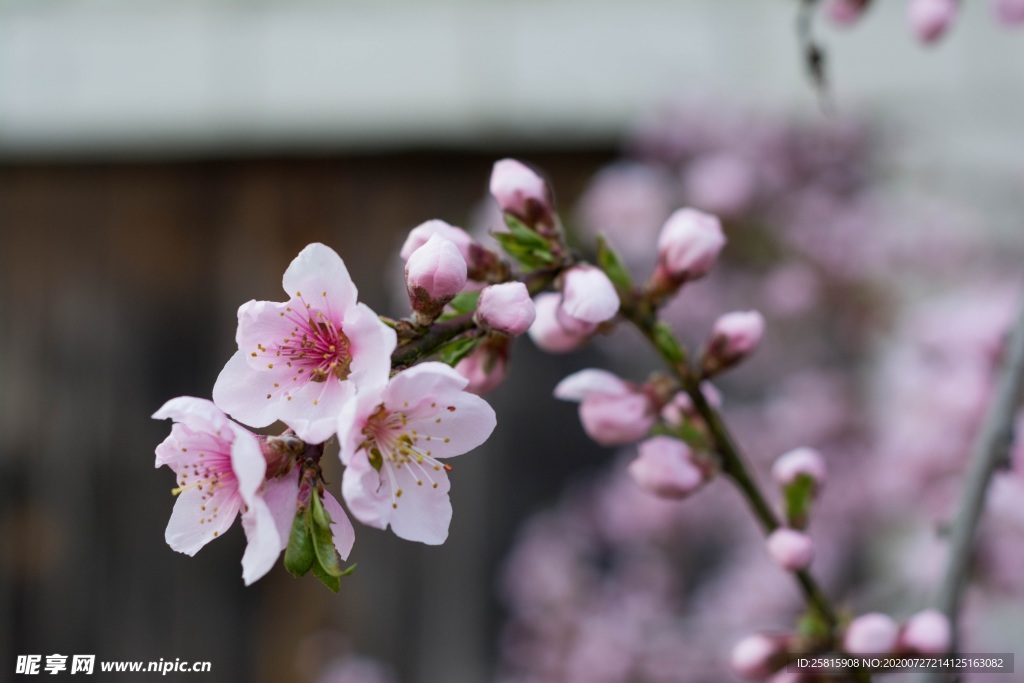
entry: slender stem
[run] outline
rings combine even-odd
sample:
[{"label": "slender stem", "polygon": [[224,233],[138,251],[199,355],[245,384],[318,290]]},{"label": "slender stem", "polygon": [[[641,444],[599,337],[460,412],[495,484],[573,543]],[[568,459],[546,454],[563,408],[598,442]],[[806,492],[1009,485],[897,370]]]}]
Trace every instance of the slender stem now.
[{"label": "slender stem", "polygon": [[391,357],[393,368],[398,369],[410,366],[422,358],[438,350],[440,346],[475,327],[472,313],[466,313],[445,321],[433,324],[428,330],[421,335],[397,347]]},{"label": "slender stem", "polygon": [[[949,617],[952,627],[951,651],[955,653],[957,646],[957,618],[962,594],[969,570],[975,532],[981,517],[989,483],[995,471],[1006,464],[1014,437],[1013,430],[1014,420],[1024,392],[1024,302],[1022,302],[1015,325],[1007,340],[998,377],[995,395],[976,441],[957,512],[950,535],[950,552],[947,566],[935,603],[937,608]],[[936,673],[927,678],[933,681],[941,680],[943,675]]]},{"label": "slender stem", "polygon": [[[655,320],[653,315],[636,306],[623,307],[623,315],[641,331],[668,364],[693,403],[694,407],[707,425],[715,444],[716,450],[722,459],[723,471],[737,486],[766,533],[770,533],[780,526],[778,518],[762,492],[736,443],[720,415],[708,402],[701,389],[699,380],[685,364],[667,357],[655,334]],[[806,570],[793,572],[809,606],[817,612],[833,630],[838,622],[835,611],[823,590]]]}]

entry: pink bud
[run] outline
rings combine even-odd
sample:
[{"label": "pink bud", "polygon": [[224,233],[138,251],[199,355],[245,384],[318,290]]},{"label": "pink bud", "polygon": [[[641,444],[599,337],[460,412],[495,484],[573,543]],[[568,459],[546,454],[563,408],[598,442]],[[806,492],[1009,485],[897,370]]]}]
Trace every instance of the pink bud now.
[{"label": "pink bud", "polygon": [[636,441],[647,435],[656,420],[655,410],[649,397],[640,389],[603,370],[588,369],[573,374],[561,381],[553,394],[559,399],[580,402],[579,412],[584,431],[595,441],[604,446],[622,445]]},{"label": "pink bud", "polygon": [[401,249],[401,256],[402,260],[408,260],[414,252],[425,244],[435,234],[452,242],[458,249],[463,258],[468,264],[471,260],[471,249],[475,242],[471,236],[460,228],[451,225],[441,220],[434,219],[425,222],[411,230]]},{"label": "pink bud", "polygon": [[[550,353],[565,353],[576,349],[586,343],[589,333],[581,333],[568,329],[561,320],[561,295],[553,293],[541,293],[534,300],[536,316],[534,323],[529,327],[529,336],[539,348]],[[590,333],[597,327],[591,326]]]},{"label": "pink bud", "polygon": [[765,324],[763,316],[757,311],[734,312],[723,315],[715,322],[710,339],[705,350],[703,362],[705,373],[710,374],[733,365],[752,353],[758,346],[763,335]]},{"label": "pink bud", "polygon": [[414,251],[407,261],[405,271],[407,287],[414,310],[423,312],[430,308],[432,313],[439,313],[437,304],[443,305],[461,291],[467,282],[467,265],[455,244],[435,233],[429,238],[425,244]]},{"label": "pink bud", "polygon": [[779,528],[770,534],[766,541],[766,547],[773,560],[783,568],[790,571],[795,571],[807,568],[814,559],[814,546],[809,536],[797,530],[786,528]]},{"label": "pink bud", "polygon": [[610,279],[598,268],[588,265],[578,265],[565,272],[562,288],[563,294],[562,308],[564,313],[577,320],[587,323],[598,324],[609,320],[617,314],[620,304],[619,297]]},{"label": "pink bud", "polygon": [[824,9],[826,17],[835,25],[846,26],[853,24],[859,19],[869,4],[869,0],[830,0]]},{"label": "pink bud", "polygon": [[[692,400],[686,392],[678,392],[662,410],[661,418],[671,425],[681,425],[686,418],[693,418],[697,416]],[[704,397],[711,406],[719,410],[722,406],[723,400],[721,392],[711,382],[703,381],[700,386]]]},{"label": "pink bud", "polygon": [[891,617],[880,613],[869,613],[856,618],[849,625],[843,637],[843,647],[846,652],[859,655],[880,654],[886,654],[892,652],[896,646],[899,633],[899,627]]},{"label": "pink bud", "polygon": [[929,609],[913,615],[904,626],[900,639],[902,646],[906,649],[923,654],[942,654],[949,651],[951,644],[951,627],[948,618],[940,611],[933,609]]},{"label": "pink bud", "polygon": [[1024,0],[993,0],[991,7],[994,15],[997,21],[1004,26],[1009,27],[1014,27],[1024,23]]},{"label": "pink bud", "polygon": [[784,486],[791,484],[801,476],[806,476],[812,479],[818,487],[824,484],[827,474],[827,469],[824,459],[818,451],[810,448],[802,447],[793,450],[779,457],[775,462],[772,468],[772,475],[777,482]]},{"label": "pink bud", "polygon": [[658,239],[659,267],[670,279],[678,283],[699,278],[707,274],[714,265],[726,241],[719,219],[713,215],[689,208],[675,210],[663,227]]},{"label": "pink bud", "polygon": [[483,395],[496,389],[504,380],[507,374],[508,356],[508,340],[498,346],[489,341],[481,345],[458,363],[454,369],[470,382],[464,390],[479,395]]},{"label": "pink bud", "polygon": [[638,447],[639,455],[629,466],[629,473],[640,487],[656,495],[667,498],[682,499],[701,486],[705,478],[704,472],[692,461],[693,453],[683,441],[666,436],[655,436],[640,443]]},{"label": "pink bud", "polygon": [[490,180],[490,192],[497,202],[502,211],[513,215],[531,225],[537,221],[549,222],[552,214],[552,205],[550,192],[544,179],[525,164],[513,159],[504,159],[495,163]]},{"label": "pink bud", "polygon": [[487,286],[480,295],[475,315],[476,321],[485,328],[511,336],[518,336],[526,332],[534,322],[536,317],[535,306],[525,285],[519,281]]},{"label": "pink bud", "polygon": [[907,18],[913,32],[920,42],[927,43],[933,43],[943,36],[949,28],[954,20],[958,10],[958,0],[910,0],[908,5]]},{"label": "pink bud", "polygon": [[770,675],[782,665],[781,657],[785,652],[785,644],[784,640],[761,634],[755,634],[746,637],[737,643],[733,648],[730,659],[731,667],[741,676],[754,680],[763,679]]}]

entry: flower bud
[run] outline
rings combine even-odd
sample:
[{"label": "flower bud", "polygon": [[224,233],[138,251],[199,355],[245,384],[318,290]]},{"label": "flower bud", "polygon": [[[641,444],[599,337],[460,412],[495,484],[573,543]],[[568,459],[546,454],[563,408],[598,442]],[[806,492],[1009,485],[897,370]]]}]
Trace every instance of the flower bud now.
[{"label": "flower bud", "polygon": [[469,263],[471,259],[471,248],[476,242],[467,232],[460,228],[451,225],[442,220],[434,219],[427,221],[412,229],[402,246],[400,254],[402,259],[407,261],[415,251],[424,245],[433,235],[437,235],[453,243],[458,249],[464,260]]},{"label": "flower bud", "polygon": [[958,9],[958,0],[910,0],[907,12],[907,18],[913,32],[919,41],[927,44],[936,42],[945,34],[955,19]]},{"label": "flower bud", "polygon": [[540,294],[534,299],[536,317],[528,332],[529,336],[538,347],[550,353],[565,353],[576,349],[586,343],[590,333],[596,329],[596,325],[591,326],[590,332],[581,333],[569,329],[561,322],[561,295],[549,292]]},{"label": "flower bud", "polygon": [[951,644],[951,628],[949,620],[941,611],[930,609],[914,614],[906,623],[900,636],[900,643],[904,649],[923,654],[942,654],[949,651]]},{"label": "flower bud", "polygon": [[705,473],[693,460],[693,454],[690,448],[681,440],[666,436],[655,436],[640,443],[638,447],[639,455],[628,467],[630,475],[640,487],[656,495],[667,498],[682,499],[700,487],[705,482]]},{"label": "flower bud", "polygon": [[843,648],[848,653],[857,655],[884,654],[892,652],[896,646],[899,633],[899,627],[891,617],[880,613],[869,613],[856,618],[849,624],[843,637]]},{"label": "flower bud", "polygon": [[810,565],[814,557],[814,546],[809,536],[797,530],[786,528],[779,528],[772,532],[766,539],[766,547],[773,560],[785,570],[794,571],[805,569]]},{"label": "flower bud", "polygon": [[505,379],[507,372],[509,349],[509,339],[494,338],[487,341],[478,347],[456,364],[454,369],[470,382],[464,390],[477,395],[483,395],[496,389]]},{"label": "flower bud", "polygon": [[511,336],[518,336],[526,332],[534,322],[536,317],[536,308],[524,283],[520,282],[509,282],[486,287],[480,294],[475,315],[476,322],[488,330],[499,332]]},{"label": "flower bud", "polygon": [[658,264],[654,279],[655,286],[667,291],[673,291],[686,281],[697,279],[707,274],[714,265],[726,241],[719,219],[715,216],[690,208],[683,208],[674,212],[664,225],[658,239]]},{"label": "flower bud", "polygon": [[755,634],[746,637],[738,642],[733,648],[730,658],[732,669],[745,678],[756,680],[764,679],[783,666],[785,662],[786,648],[786,639],[762,634]]},{"label": "flower bud", "polygon": [[745,312],[734,312],[723,315],[714,324],[711,336],[704,353],[703,366],[705,374],[709,375],[734,365],[752,353],[758,346],[763,335],[765,323],[762,315],[755,310]]},{"label": "flower bud", "polygon": [[623,445],[638,440],[647,435],[656,420],[655,407],[650,399],[642,389],[624,381],[607,371],[589,369],[575,373],[564,379],[557,385],[554,394],[558,399],[580,402],[579,412],[584,431],[595,441],[604,446]]},{"label": "flower bud", "polygon": [[814,482],[816,487],[822,486],[826,480],[827,470],[824,459],[816,449],[801,447],[786,453],[777,459],[772,468],[772,476],[780,485],[785,486],[792,484],[801,476],[807,476]]},{"label": "flower bud", "polygon": [[511,214],[531,227],[537,227],[538,222],[549,227],[553,222],[553,211],[550,191],[544,179],[525,164],[513,159],[504,159],[495,163],[490,180],[490,192],[503,212]]},{"label": "flower bud", "polygon": [[[687,419],[692,419],[699,416],[689,395],[682,391],[677,393],[662,409],[661,416],[669,425],[679,426]],[[723,402],[722,394],[713,384],[707,381],[703,381],[700,386],[702,393],[709,404],[716,409],[721,409]]]},{"label": "flower bud", "polygon": [[406,264],[405,273],[408,293],[414,310],[429,320],[439,315],[444,305],[462,290],[467,281],[467,265],[455,244],[435,233],[420,247],[411,254]]},{"label": "flower bud", "polygon": [[824,9],[826,17],[834,24],[840,26],[847,26],[852,24],[859,20],[861,16],[867,8],[870,0],[829,0]]},{"label": "flower bud", "polygon": [[598,268],[590,265],[578,265],[565,272],[562,287],[563,294],[562,309],[564,313],[579,321],[586,323],[599,324],[613,318],[619,310],[620,301],[614,286],[605,273]]},{"label": "flower bud", "polygon": [[1024,0],[993,0],[991,7],[994,15],[997,21],[1004,26],[1009,27],[1014,27],[1024,23]]}]

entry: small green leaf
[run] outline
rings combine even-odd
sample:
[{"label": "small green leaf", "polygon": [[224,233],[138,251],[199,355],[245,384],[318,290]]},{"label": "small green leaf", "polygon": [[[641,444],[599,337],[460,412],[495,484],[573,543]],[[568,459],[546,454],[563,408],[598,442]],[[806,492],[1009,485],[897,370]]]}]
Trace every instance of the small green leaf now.
[{"label": "small green leaf", "polygon": [[284,555],[284,566],[294,577],[300,577],[308,573],[315,560],[315,554],[309,528],[309,518],[308,511],[296,513],[288,542]]},{"label": "small green leaf", "polygon": [[383,463],[383,457],[379,449],[375,446],[370,449],[368,459],[370,464],[380,473]]},{"label": "small green leaf", "polygon": [[459,315],[471,312],[475,310],[480,296],[480,292],[460,292],[448,305]]},{"label": "small green leaf", "polygon": [[550,245],[547,240],[507,213],[505,219],[510,232],[493,232],[492,235],[501,245],[504,251],[528,269],[534,269],[549,265],[555,261],[555,257],[551,252]]},{"label": "small green leaf", "polygon": [[786,517],[790,525],[798,529],[806,527],[808,522],[816,485],[814,479],[804,474],[799,476],[791,483],[784,486],[785,507]]},{"label": "small green leaf", "polygon": [[619,256],[603,235],[598,237],[597,248],[597,261],[599,266],[612,282],[623,304],[628,304],[633,292],[633,285],[631,276],[628,270],[622,262]]},{"label": "small green leaf", "polygon": [[482,340],[482,337],[471,337],[458,338],[448,343],[439,350],[439,359],[443,362],[453,367],[458,364],[461,360],[471,353]]},{"label": "small green leaf", "polygon": [[330,527],[331,519],[329,515],[322,505],[318,493],[315,489],[312,493],[310,506],[311,518],[310,534],[312,539],[312,544],[317,562],[322,570],[329,575],[336,577],[340,576],[342,572],[341,562],[334,544],[332,531]]},{"label": "small green leaf", "polygon": [[317,561],[313,566],[313,573],[328,589],[337,594],[340,590],[340,577],[332,575],[326,572]]},{"label": "small green leaf", "polygon": [[357,567],[357,563],[354,563],[348,567],[341,573],[340,577],[345,577],[353,574]]},{"label": "small green leaf", "polygon": [[798,633],[805,637],[817,639],[822,638],[828,638],[831,632],[831,629],[827,621],[822,618],[815,610],[809,610],[800,617],[797,627]]},{"label": "small green leaf", "polygon": [[685,353],[678,343],[669,325],[662,321],[658,321],[653,328],[653,340],[659,352],[665,360],[672,364],[677,366],[685,363],[686,357]]}]

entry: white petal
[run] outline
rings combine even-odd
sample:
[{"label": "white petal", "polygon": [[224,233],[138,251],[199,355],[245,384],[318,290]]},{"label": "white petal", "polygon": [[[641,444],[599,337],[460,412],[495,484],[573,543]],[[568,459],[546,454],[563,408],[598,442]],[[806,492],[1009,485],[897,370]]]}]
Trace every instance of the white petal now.
[{"label": "white petal", "polygon": [[266,473],[266,461],[263,455],[258,442],[253,434],[239,425],[229,423],[229,427],[234,433],[234,441],[231,448],[231,463],[232,469],[238,481],[238,489],[244,503],[251,505],[256,497],[256,492],[263,483]]},{"label": "white petal", "polygon": [[347,560],[354,544],[355,534],[353,526],[347,514],[334,496],[325,490],[322,501],[325,509],[332,519],[331,527],[335,547],[343,560]]},{"label": "white petal", "polygon": [[579,402],[592,393],[598,393],[613,396],[618,396],[631,393],[630,387],[622,379],[610,372],[599,369],[584,369],[566,377],[557,385],[554,391],[554,396],[562,400]]},{"label": "white petal", "polygon": [[264,500],[258,498],[249,505],[249,510],[242,515],[242,525],[248,541],[242,560],[244,583],[248,585],[263,577],[275,564],[282,550],[281,539],[272,514]]},{"label": "white petal", "polygon": [[289,297],[301,296],[305,302],[322,310],[328,308],[334,313],[340,314],[355,304],[357,299],[357,290],[342,259],[334,250],[320,243],[313,243],[304,248],[290,264],[283,277],[283,286]]},{"label": "white petal", "polygon": [[241,501],[234,491],[225,488],[209,499],[204,499],[204,491],[197,488],[189,488],[178,495],[171,517],[165,532],[165,540],[173,550],[192,556],[196,554],[203,546],[226,531],[231,525],[237,515]]}]

